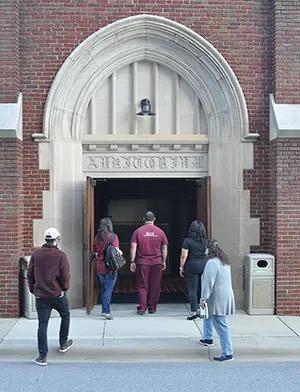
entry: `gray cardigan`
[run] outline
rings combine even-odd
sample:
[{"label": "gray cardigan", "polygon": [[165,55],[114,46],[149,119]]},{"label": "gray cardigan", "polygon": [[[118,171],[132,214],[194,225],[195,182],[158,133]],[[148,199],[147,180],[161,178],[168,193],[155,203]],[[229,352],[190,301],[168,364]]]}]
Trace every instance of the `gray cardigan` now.
[{"label": "gray cardigan", "polygon": [[212,258],[207,261],[202,277],[202,283],[201,300],[207,301],[209,315],[230,315],[235,313],[235,305],[231,279],[231,270],[230,266],[226,264],[222,264],[218,258]]}]

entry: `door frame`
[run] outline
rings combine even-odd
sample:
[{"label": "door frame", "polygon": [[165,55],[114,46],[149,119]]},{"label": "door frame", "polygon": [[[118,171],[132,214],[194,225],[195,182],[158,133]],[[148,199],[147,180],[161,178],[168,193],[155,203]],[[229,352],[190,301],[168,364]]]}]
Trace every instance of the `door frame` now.
[{"label": "door frame", "polygon": [[[211,221],[212,217],[211,210],[211,176],[207,176],[201,178],[196,181],[197,187],[197,220],[201,221],[204,225],[206,229],[207,233],[208,239],[211,239]],[[207,208],[201,208],[204,204]]]},{"label": "door frame", "polygon": [[[96,186],[97,182],[103,182],[103,178],[99,178],[86,177],[86,231],[85,235],[86,241],[86,256],[85,254],[87,276],[85,285],[86,299],[86,309],[88,314],[90,314],[97,300],[99,292],[97,289],[97,278],[95,281],[95,260],[93,252],[93,244],[95,225],[95,214],[96,210],[95,201],[96,196],[95,195]],[[196,185],[195,210],[195,216],[190,220],[196,219],[202,221],[207,230],[208,238],[211,238],[211,195],[210,176],[206,176],[201,178],[189,179]],[[178,180],[184,182],[183,178],[178,177],[169,180]],[[172,267],[169,272],[172,276],[173,269]],[[155,181],[155,178],[149,178],[150,181]],[[115,178],[110,178],[107,180],[118,180]],[[125,180],[122,176],[120,179]],[[205,204],[205,208],[203,208],[203,204]],[[140,178],[145,180],[145,177]],[[134,180],[139,180],[135,178]]]},{"label": "door frame", "polygon": [[86,251],[85,257],[86,267],[86,275],[85,294],[85,302],[86,310],[87,314],[90,314],[94,307],[95,301],[95,280],[96,270],[95,272],[96,264],[95,255],[93,251],[94,231],[94,217],[95,213],[94,208],[94,194],[95,180],[91,177],[86,177],[86,214],[85,245],[84,247]]}]

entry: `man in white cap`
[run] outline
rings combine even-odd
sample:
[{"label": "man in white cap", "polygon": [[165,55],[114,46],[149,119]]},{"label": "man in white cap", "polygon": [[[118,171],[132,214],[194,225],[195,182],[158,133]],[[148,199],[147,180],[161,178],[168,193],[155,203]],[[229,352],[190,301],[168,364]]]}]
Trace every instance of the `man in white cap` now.
[{"label": "man in white cap", "polygon": [[36,306],[38,317],[38,334],[37,332],[39,356],[35,361],[37,365],[47,366],[48,343],[47,345],[47,329],[52,310],[53,308],[60,314],[61,320],[59,339],[60,346],[59,351],[64,353],[70,349],[73,345],[73,340],[68,339],[70,320],[69,304],[66,293],[69,288],[70,280],[70,266],[66,254],[57,248],[61,236],[56,228],[51,227],[46,230],[44,234],[45,244],[39,249],[32,254],[28,268],[27,276],[30,292],[34,294],[36,298]]}]

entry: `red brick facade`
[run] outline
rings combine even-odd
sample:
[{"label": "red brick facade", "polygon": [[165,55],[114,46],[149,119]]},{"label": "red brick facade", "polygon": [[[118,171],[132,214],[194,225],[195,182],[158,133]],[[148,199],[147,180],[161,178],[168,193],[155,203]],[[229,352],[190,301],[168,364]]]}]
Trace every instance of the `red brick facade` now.
[{"label": "red brick facade", "polygon": [[19,18],[19,0],[1,0],[0,5],[1,6],[0,11],[1,18],[0,19],[0,55],[1,59],[0,78],[0,103],[5,102],[11,103],[17,101],[18,94],[20,90],[19,81],[19,25],[20,27]]},{"label": "red brick facade", "polygon": [[[271,249],[276,258],[276,314],[300,315],[300,255],[299,248],[300,242],[299,237],[300,227],[299,223],[300,211],[299,183],[300,177],[300,139],[276,139],[271,142],[271,155],[270,160],[272,193],[270,219],[272,245]],[[300,7],[297,1],[290,0],[273,1],[274,22],[273,41],[273,93],[278,104],[300,104],[300,80],[299,76],[300,64],[300,48],[299,41],[300,35],[297,22],[300,17]]]},{"label": "red brick facade", "polygon": [[[293,180],[298,181],[297,172],[300,168],[300,162],[292,159],[298,155],[299,143],[292,140],[274,141],[270,150],[269,135],[269,94],[274,92],[277,103],[299,103],[300,80],[299,75],[299,32],[297,26],[300,15],[300,7],[295,0],[213,0],[202,2],[195,0],[160,0],[131,2],[126,0],[84,1],[63,0],[52,2],[45,0],[33,1],[1,0],[1,14],[6,16],[1,19],[1,53],[6,59],[6,66],[0,69],[1,91],[0,102],[15,102],[18,92],[23,92],[23,156],[20,160],[21,142],[3,140],[0,159],[7,170],[1,171],[0,180],[4,187],[1,191],[1,219],[7,216],[6,210],[12,209],[21,214],[19,219],[3,220],[5,226],[10,227],[14,233],[9,243],[0,243],[1,255],[0,264],[8,266],[12,259],[16,261],[23,251],[28,253],[32,248],[32,220],[42,218],[42,191],[49,188],[49,173],[39,171],[38,146],[31,138],[32,133],[42,133],[43,110],[51,83],[63,62],[82,41],[96,31],[114,21],[134,15],[147,13],[166,17],[185,25],[207,39],[225,58],[237,76],[245,96],[249,115],[250,131],[261,135],[254,147],[254,169],[244,172],[244,187],[251,191],[251,216],[260,218],[260,247],[253,247],[252,251],[274,252],[277,257],[277,313],[300,314],[299,293],[295,284],[300,281],[300,271],[297,253],[296,223],[285,226],[283,221],[290,207],[294,212],[296,222],[298,202],[281,191],[281,185],[290,186]],[[15,289],[16,271],[6,266],[0,277],[0,298],[8,298],[1,301],[0,316],[15,316],[17,307]],[[4,198],[9,182],[8,172],[20,179],[22,172],[24,188],[19,184],[11,183],[12,189],[16,191],[16,199]],[[288,156],[289,177],[285,177],[283,157],[285,151]],[[12,160],[9,152],[13,144],[15,150],[11,153],[19,159]],[[284,248],[284,242],[293,244],[291,248]],[[24,214],[20,213],[24,199]],[[289,297],[288,303],[282,300]],[[11,282],[15,288],[8,287]]]},{"label": "red brick facade", "polygon": [[299,315],[300,303],[300,271],[299,248],[300,216],[300,139],[277,139],[271,142],[272,172],[271,178],[272,186],[272,212],[270,221],[272,225],[272,250],[276,257],[276,310],[278,314],[282,314]]},{"label": "red brick facade", "polygon": [[300,7],[298,2],[294,0],[285,0],[275,1],[273,0],[274,4],[274,50],[273,64],[274,92],[277,103],[298,104],[300,103],[300,95],[299,97],[300,83],[299,72],[300,68],[299,51],[300,51],[299,34],[299,26],[298,22],[300,17]]},{"label": "red brick facade", "polygon": [[23,189],[22,170],[23,166],[22,155],[22,142],[14,138],[8,138],[6,139],[0,139],[0,211],[1,232],[0,253],[0,317],[7,317],[17,316],[19,312],[19,260],[20,256],[23,252],[23,244],[22,229],[24,216],[23,209]]}]

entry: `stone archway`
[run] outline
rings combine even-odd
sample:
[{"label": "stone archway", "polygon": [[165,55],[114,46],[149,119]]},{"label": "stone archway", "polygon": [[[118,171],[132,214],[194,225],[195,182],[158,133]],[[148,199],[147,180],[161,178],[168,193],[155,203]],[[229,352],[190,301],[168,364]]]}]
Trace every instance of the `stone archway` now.
[{"label": "stone archway", "polygon": [[53,140],[80,140],[80,132],[87,106],[95,86],[108,77],[111,73],[127,64],[143,59],[156,61],[169,67],[180,74],[192,86],[203,103],[207,115],[210,119],[210,140],[224,140],[241,141],[248,136],[248,118],[246,105],[242,91],[237,79],[230,67],[220,53],[204,39],[191,30],[180,24],[162,17],[147,15],[141,15],[124,19],[107,26],[92,35],[79,45],[67,59],[57,74],[50,90],[45,108],[44,123],[44,137]]},{"label": "stone archway", "polygon": [[[57,225],[64,234],[62,244],[72,261],[73,276],[71,293],[71,305],[81,306],[82,268],[82,188],[84,180],[82,161],[82,132],[85,115],[95,87],[99,85],[114,72],[127,65],[140,60],[154,61],[174,71],[190,85],[202,103],[207,122],[209,149],[208,171],[212,179],[212,233],[225,247],[233,263],[234,286],[240,305],[243,297],[242,282],[242,261],[250,246],[258,243],[259,229],[259,219],[250,219],[250,209],[249,192],[243,190],[243,169],[253,168],[253,144],[249,138],[247,108],[241,88],[231,68],[219,52],[203,38],[183,25],[161,17],[148,15],[140,15],[121,20],[105,27],[92,35],[79,45],[67,59],[57,74],[50,89],[45,109],[43,134],[33,134],[34,140],[50,142],[40,144],[40,167],[50,169],[50,191],[44,194],[44,204],[52,207],[44,213],[43,220],[34,222],[34,240],[36,245],[42,241],[39,235],[47,225]],[[91,137],[90,143],[97,143],[97,138]],[[155,135],[151,135],[151,142],[156,143]],[[197,136],[191,141],[197,145]],[[130,135],[131,144],[134,140],[134,135]]]}]

